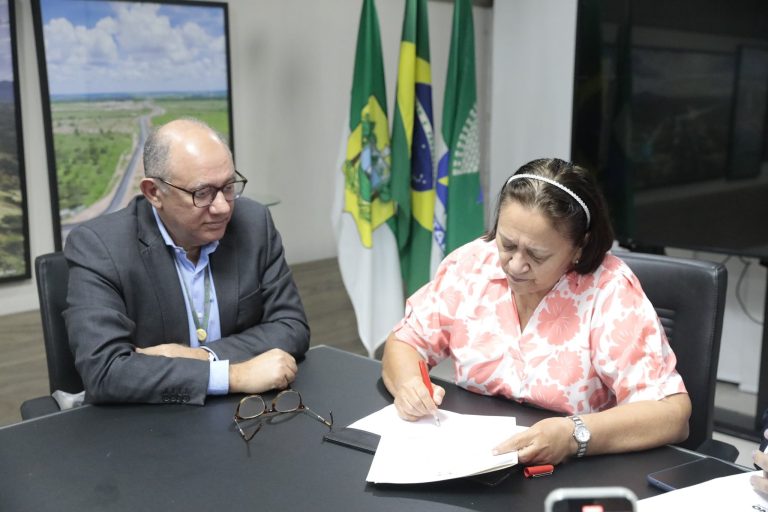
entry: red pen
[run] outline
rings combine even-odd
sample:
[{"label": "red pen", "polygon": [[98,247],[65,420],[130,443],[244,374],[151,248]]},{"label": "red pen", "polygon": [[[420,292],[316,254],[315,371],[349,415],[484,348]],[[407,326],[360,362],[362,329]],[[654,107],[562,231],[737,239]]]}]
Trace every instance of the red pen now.
[{"label": "red pen", "polygon": [[[419,360],[419,366],[422,380],[427,389],[431,397],[434,401],[433,394],[433,387],[429,377],[427,366],[424,360]],[[437,426],[440,426],[440,422],[437,413],[434,414],[435,422]]]}]

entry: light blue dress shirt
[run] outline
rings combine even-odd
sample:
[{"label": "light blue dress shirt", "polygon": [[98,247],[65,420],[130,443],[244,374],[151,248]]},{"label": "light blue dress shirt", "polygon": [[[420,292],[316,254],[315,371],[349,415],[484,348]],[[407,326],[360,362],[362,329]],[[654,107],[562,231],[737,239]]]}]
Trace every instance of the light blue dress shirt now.
[{"label": "light blue dress shirt", "polygon": [[[204,297],[204,281],[205,273],[210,272],[209,257],[218,248],[219,241],[212,242],[201,247],[200,254],[196,265],[187,258],[185,250],[175,244],[166,229],[154,206],[153,213],[161,234],[166,244],[173,249],[176,270],[185,298],[184,304],[188,314],[189,343],[191,347],[200,347],[196,332],[197,329],[190,306],[187,291],[191,294],[195,311],[202,315],[205,310]],[[216,360],[210,362],[210,369],[207,393],[211,395],[227,394],[229,382],[229,360],[220,361],[216,355]],[[207,342],[212,342],[221,338],[221,330],[218,304],[215,291],[215,285],[211,273],[210,280],[210,308],[209,321],[206,330],[208,334]],[[208,350],[216,354],[209,346]]]}]

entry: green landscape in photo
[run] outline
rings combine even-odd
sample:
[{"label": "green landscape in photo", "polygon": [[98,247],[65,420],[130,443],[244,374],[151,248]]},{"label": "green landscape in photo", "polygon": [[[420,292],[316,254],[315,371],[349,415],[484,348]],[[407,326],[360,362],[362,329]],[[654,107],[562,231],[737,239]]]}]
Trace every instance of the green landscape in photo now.
[{"label": "green landscape in photo", "polygon": [[197,118],[208,124],[230,141],[229,126],[228,106],[226,98],[213,98],[209,99],[157,99],[156,104],[165,110],[165,114],[152,118],[152,122],[153,126],[158,126],[166,123],[171,120],[186,116]]},{"label": "green landscape in photo", "polygon": [[143,102],[127,101],[98,101],[90,102],[60,101],[51,103],[52,122],[55,148],[59,205],[62,220],[84,208],[93,204],[108,192],[115,179],[128,162],[123,161],[131,154],[133,141],[138,135],[138,117],[151,111]]},{"label": "green landscape in photo", "polygon": [[[51,102],[52,123],[54,140],[60,218],[63,226],[118,209],[140,191],[135,185],[144,173],[140,164],[143,139],[141,129],[144,122],[145,131],[179,117],[194,117],[206,122],[229,138],[228,102],[226,98],[170,96],[166,97],[119,99],[100,98],[96,100],[60,100]],[[130,179],[130,183],[121,190],[120,183]]]},{"label": "green landscape in photo", "polygon": [[0,279],[26,274],[27,258],[25,247],[24,214],[16,133],[16,119],[14,102],[0,101]]}]

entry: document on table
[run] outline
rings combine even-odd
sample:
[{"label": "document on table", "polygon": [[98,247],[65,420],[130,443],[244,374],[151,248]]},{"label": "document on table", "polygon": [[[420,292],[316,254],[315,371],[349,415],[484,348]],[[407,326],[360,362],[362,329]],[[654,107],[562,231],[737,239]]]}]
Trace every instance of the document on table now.
[{"label": "document on table", "polygon": [[637,501],[637,512],[665,512],[673,510],[716,511],[741,512],[768,511],[768,499],[754,490],[750,483],[750,477],[755,474],[761,475],[763,471],[757,471],[718,478],[699,484],[664,493],[660,495]]},{"label": "document on table", "polygon": [[474,475],[506,468],[517,464],[517,451],[494,456],[491,451],[497,444],[528,427],[517,427],[515,417],[471,415],[466,415],[439,409],[440,426],[436,425],[433,417],[425,417],[413,422],[402,420],[398,415],[393,404],[348,426],[381,435],[380,441],[366,480],[375,483],[394,483],[401,484],[431,482]]}]

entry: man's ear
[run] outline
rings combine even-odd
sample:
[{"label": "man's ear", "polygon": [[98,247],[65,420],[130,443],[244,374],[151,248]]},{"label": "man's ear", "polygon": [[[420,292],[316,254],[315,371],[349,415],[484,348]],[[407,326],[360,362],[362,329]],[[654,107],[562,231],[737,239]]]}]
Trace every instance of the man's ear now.
[{"label": "man's ear", "polygon": [[160,209],[162,206],[162,201],[159,188],[157,184],[154,179],[150,178],[143,178],[140,183],[140,189],[145,198],[157,209]]}]

